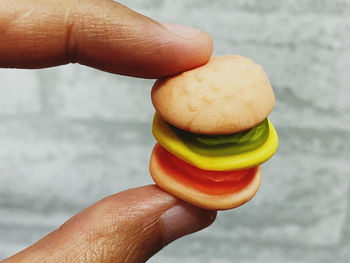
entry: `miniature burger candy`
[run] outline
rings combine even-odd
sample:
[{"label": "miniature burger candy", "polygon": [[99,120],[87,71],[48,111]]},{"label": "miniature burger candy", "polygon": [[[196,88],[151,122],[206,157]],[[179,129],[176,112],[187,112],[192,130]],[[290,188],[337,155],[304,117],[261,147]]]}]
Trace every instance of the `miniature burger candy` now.
[{"label": "miniature burger candy", "polygon": [[278,143],[277,133],[267,117],[272,110],[275,102],[275,98],[269,80],[261,67],[247,58],[233,55],[212,57],[207,64],[168,78],[157,80],[153,86],[151,95],[153,104],[156,110],[153,122],[153,134],[157,142],[152,153],[150,163],[150,172],[153,179],[159,187],[179,198],[192,204],[206,209],[219,210],[229,209],[242,205],[253,197],[259,187],[261,179],[261,169],[259,165],[266,161],[275,153]]}]

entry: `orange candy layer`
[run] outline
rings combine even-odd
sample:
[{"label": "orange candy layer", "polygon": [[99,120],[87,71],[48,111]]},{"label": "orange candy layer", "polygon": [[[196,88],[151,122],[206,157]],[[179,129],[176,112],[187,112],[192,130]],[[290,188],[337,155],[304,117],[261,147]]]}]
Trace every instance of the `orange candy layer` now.
[{"label": "orange candy layer", "polygon": [[200,169],[189,164],[179,159],[167,151],[158,144],[154,148],[153,153],[158,160],[162,168],[167,175],[172,177],[183,184],[198,191],[212,195],[218,195],[231,194],[240,191],[250,184],[254,178],[257,172],[258,167],[237,171],[209,171]]}]

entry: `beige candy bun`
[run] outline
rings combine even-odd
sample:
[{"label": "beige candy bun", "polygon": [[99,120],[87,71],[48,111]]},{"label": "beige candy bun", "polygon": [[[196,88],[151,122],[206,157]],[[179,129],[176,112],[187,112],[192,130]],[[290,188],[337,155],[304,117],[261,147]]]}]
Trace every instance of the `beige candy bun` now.
[{"label": "beige candy bun", "polygon": [[168,78],[157,80],[153,86],[151,94],[153,105],[164,120],[177,127],[194,133],[211,134],[228,134],[242,131],[253,127],[265,119],[272,110],[275,102],[275,99],[272,88],[268,79],[262,68],[251,60],[242,56],[230,55],[212,57],[207,64],[199,67]]}]

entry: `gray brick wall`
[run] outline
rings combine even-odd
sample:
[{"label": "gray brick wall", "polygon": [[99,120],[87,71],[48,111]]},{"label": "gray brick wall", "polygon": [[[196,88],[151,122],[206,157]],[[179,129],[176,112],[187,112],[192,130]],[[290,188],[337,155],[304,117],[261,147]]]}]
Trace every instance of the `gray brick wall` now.
[{"label": "gray brick wall", "polygon": [[[271,118],[280,135],[280,147],[275,157],[265,165],[262,186],[255,198],[248,204],[232,211],[221,212],[213,226],[206,230],[175,242],[153,258],[149,262],[255,262],[303,262],[308,263],[333,262],[348,263],[350,256],[350,157],[350,86],[350,1],[342,0],[320,1],[316,0],[220,1],[191,1],[131,0],[122,2],[136,10],[161,21],[186,24],[204,29],[212,35],[216,54],[234,53],[250,57],[263,66],[270,78],[277,98],[277,103]],[[151,133],[152,108],[149,96],[152,81],[117,76],[75,65],[35,71],[15,70],[0,70],[0,259],[20,250],[54,229],[79,210],[105,196],[128,188],[151,183],[148,173],[148,158],[154,142]]]}]

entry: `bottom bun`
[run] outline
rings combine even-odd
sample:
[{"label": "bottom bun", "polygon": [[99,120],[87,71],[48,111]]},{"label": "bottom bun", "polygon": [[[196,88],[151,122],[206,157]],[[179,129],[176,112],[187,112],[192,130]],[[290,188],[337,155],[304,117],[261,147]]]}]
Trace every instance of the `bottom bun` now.
[{"label": "bottom bun", "polygon": [[159,187],[182,200],[202,208],[212,210],[225,210],[234,208],[244,204],[254,196],[260,185],[262,175],[260,166],[246,170],[221,172],[201,170],[179,159],[167,151],[160,145],[156,144],[151,155],[150,166],[150,172],[153,179]]}]

